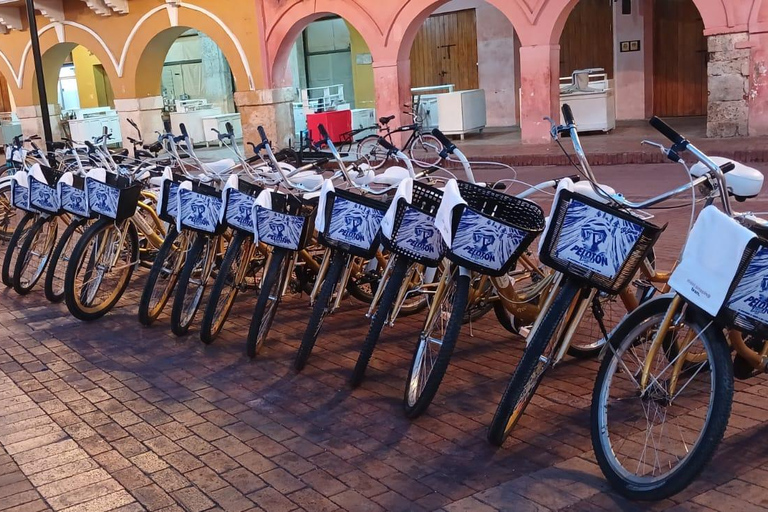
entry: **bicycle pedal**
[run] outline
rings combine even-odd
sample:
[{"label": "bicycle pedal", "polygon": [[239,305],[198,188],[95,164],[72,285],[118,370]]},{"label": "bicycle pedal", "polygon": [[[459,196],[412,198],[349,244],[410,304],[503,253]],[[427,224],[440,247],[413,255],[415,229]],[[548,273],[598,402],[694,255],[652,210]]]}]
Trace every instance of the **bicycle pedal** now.
[{"label": "bicycle pedal", "polygon": [[519,332],[522,337],[526,338],[529,336],[530,332],[530,328],[528,327],[523,327],[519,329]]}]

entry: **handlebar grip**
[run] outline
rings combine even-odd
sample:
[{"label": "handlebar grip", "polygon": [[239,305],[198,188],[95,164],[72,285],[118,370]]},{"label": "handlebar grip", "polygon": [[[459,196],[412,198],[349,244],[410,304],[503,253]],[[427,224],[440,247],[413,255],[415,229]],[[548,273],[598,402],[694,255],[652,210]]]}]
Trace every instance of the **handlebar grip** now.
[{"label": "handlebar grip", "polygon": [[574,124],[574,117],[570,105],[566,103],[567,104],[563,104],[562,108],[562,112],[565,123],[565,124],[569,125]]},{"label": "handlebar grip", "polygon": [[395,152],[400,151],[395,146],[388,141],[382,137],[379,137],[378,142],[379,146],[380,145],[389,151]]},{"label": "handlebar grip", "polygon": [[225,125],[226,131],[229,135],[233,135],[234,133],[233,125],[229,122],[226,122]]},{"label": "handlebar grip", "polygon": [[266,133],[263,127],[264,126],[259,125],[257,128],[259,134],[261,138],[262,142],[267,142],[268,140]]},{"label": "handlebar grip", "polygon": [[318,167],[327,164],[330,160],[329,158],[325,157],[323,157],[313,162],[314,165]]},{"label": "handlebar grip", "polygon": [[132,119],[128,118],[127,121],[129,124],[138,130],[138,127],[136,123]]},{"label": "handlebar grip", "polygon": [[186,127],[184,123],[180,123],[180,130],[183,136],[187,138],[188,134]]},{"label": "handlebar grip", "polygon": [[687,142],[685,138],[671,127],[659,118],[654,116],[649,121],[650,125],[671,141],[676,145],[686,146]]},{"label": "handlebar grip", "polygon": [[437,128],[432,129],[432,135],[438,139],[443,146],[447,152],[452,153],[456,148],[455,144],[452,143],[450,139],[449,139]]},{"label": "handlebar grip", "polygon": [[318,132],[319,130],[321,136],[324,140],[328,140],[329,136],[327,131],[323,124],[322,123],[318,125]]},{"label": "handlebar grip", "polygon": [[66,149],[66,145],[64,142],[56,141],[51,143],[51,146],[53,150],[59,150]]}]

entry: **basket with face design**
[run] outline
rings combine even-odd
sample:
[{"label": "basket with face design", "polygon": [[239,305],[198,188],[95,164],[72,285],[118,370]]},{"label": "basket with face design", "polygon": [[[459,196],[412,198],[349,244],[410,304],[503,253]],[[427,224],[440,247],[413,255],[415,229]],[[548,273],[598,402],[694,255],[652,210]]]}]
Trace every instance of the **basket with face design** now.
[{"label": "basket with face design", "polygon": [[119,222],[128,219],[135,214],[141,191],[141,185],[133,182],[127,177],[108,172],[103,182],[93,177],[86,177],[85,182],[89,208],[92,213],[115,220]]},{"label": "basket with face design", "polygon": [[382,236],[384,244],[390,252],[430,267],[437,266],[445,253],[446,247],[441,235],[434,223],[436,214],[443,196],[443,192],[433,187],[413,181],[412,199],[410,203],[403,198],[398,198],[391,239]]},{"label": "basket with face design", "polygon": [[544,213],[540,207],[532,202],[507,195],[487,187],[481,187],[470,183],[459,181],[458,186],[461,196],[468,204],[458,204],[453,210],[452,221],[452,243],[446,254],[447,258],[461,266],[492,276],[501,276],[513,268],[520,256],[543,230],[545,225]]},{"label": "basket with face design", "polygon": [[319,213],[325,216],[325,229],[319,235],[318,240],[324,245],[338,249],[356,256],[371,258],[376,252],[380,243],[380,226],[389,203],[343,190],[334,190],[326,193],[325,211]]},{"label": "basket with face design", "polygon": [[161,220],[170,223],[175,223],[178,212],[178,195],[179,185],[188,179],[182,175],[174,174],[168,179],[162,179],[161,199],[158,203],[158,209],[157,213]]},{"label": "basket with face design", "polygon": [[263,188],[254,184],[239,179],[237,188],[232,187],[225,190],[224,195],[224,220],[226,224],[232,228],[247,232],[252,233],[254,229],[253,218],[253,208],[257,197],[263,190]]},{"label": "basket with face design", "polygon": [[271,197],[271,208],[265,208],[256,203],[254,207],[254,231],[255,239],[268,245],[291,250],[300,250],[307,246],[314,230],[314,217],[316,209],[317,201],[305,201],[294,196],[270,191]]},{"label": "basket with face design", "polygon": [[73,175],[71,184],[62,181],[58,184],[59,188],[59,195],[62,210],[82,218],[90,217],[90,211],[88,207],[87,194],[85,188],[85,179],[81,176]]},{"label": "basket with face design", "polygon": [[616,294],[629,284],[643,260],[647,255],[665,227],[659,227],[638,218],[628,213],[573,192],[561,190],[557,202],[553,207],[549,228],[541,246],[540,258],[543,263],[564,274],[584,280],[596,288],[607,293]]},{"label": "basket with face design", "polygon": [[219,234],[226,230],[226,225],[220,222],[223,203],[220,191],[211,186],[197,182],[192,182],[191,190],[183,186],[179,186],[178,193],[178,209],[177,222],[179,229],[187,229],[210,234]]},{"label": "basket with face design", "polygon": [[735,328],[747,334],[755,335],[761,339],[768,338],[768,239],[764,238],[768,234],[759,230],[757,234],[761,236],[750,241],[743,255],[735,277],[723,306],[718,316],[727,327]]},{"label": "basket with face design", "polygon": [[59,195],[56,184],[63,174],[63,173],[47,167],[39,166],[45,181],[40,180],[36,177],[34,172],[29,172],[29,202],[31,206],[40,211],[45,213],[54,214],[58,213],[61,207]]}]

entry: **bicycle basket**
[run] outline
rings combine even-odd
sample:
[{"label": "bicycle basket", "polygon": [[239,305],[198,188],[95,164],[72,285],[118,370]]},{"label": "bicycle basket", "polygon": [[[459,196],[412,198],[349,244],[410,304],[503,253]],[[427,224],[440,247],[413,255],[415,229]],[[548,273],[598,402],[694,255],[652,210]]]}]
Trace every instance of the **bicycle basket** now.
[{"label": "bicycle basket", "polygon": [[178,215],[178,195],[179,185],[188,179],[184,176],[176,174],[172,174],[170,178],[163,179],[162,184],[161,199],[158,203],[158,215],[161,220],[170,223],[175,223]]},{"label": "bicycle basket", "polygon": [[221,234],[227,226],[220,222],[223,203],[221,196],[221,192],[213,187],[197,182],[190,182],[192,186],[190,190],[181,184],[178,189],[178,213],[177,222],[179,230],[184,229],[213,234]]},{"label": "bicycle basket", "polygon": [[271,199],[271,208],[265,208],[258,204],[254,205],[254,232],[256,240],[271,246],[292,250],[299,250],[306,247],[313,232],[313,219],[316,209],[316,201],[309,202],[293,196],[270,191]]},{"label": "bicycle basket", "polygon": [[411,204],[403,198],[398,199],[391,239],[382,236],[385,245],[390,252],[407,258],[413,261],[431,267],[437,266],[446,250],[446,246],[434,222],[436,214],[442,198],[443,192],[433,187],[414,181]]},{"label": "bicycle basket", "polygon": [[718,317],[724,320],[726,325],[737,329],[747,334],[757,335],[764,339],[768,334],[768,241],[763,238],[757,238],[750,241],[743,255],[735,277],[723,306]]},{"label": "bicycle basket", "polygon": [[377,251],[380,241],[380,226],[385,213],[389,206],[386,202],[344,190],[334,190],[327,193],[326,198],[325,211],[319,213],[325,216],[325,230],[319,234],[318,240],[324,245],[344,251],[353,255],[368,258],[372,257]]},{"label": "bicycle basket", "polygon": [[34,171],[30,172],[28,176],[29,180],[29,202],[37,210],[51,214],[57,214],[61,206],[56,184],[63,175],[63,173],[47,167],[39,166],[42,175],[38,174]]},{"label": "bicycle basket", "polygon": [[254,184],[238,179],[238,183],[237,188],[233,187],[225,189],[224,196],[224,219],[226,224],[233,228],[252,233],[254,229],[253,218],[253,209],[256,198],[263,190],[263,188]]},{"label": "bicycle basket", "polygon": [[81,176],[70,174],[71,178],[71,184],[67,178],[63,178],[58,182],[59,192],[59,196],[62,210],[72,214],[83,218],[88,217],[90,213],[88,208],[87,195],[85,188],[85,179]]},{"label": "bicycle basket", "polygon": [[130,179],[124,176],[120,176],[107,171],[104,182],[90,176],[86,177],[86,187],[89,209],[97,214],[119,222],[128,219],[134,215],[137,207],[141,191],[141,185],[137,183],[132,183]]},{"label": "bicycle basket", "polygon": [[548,231],[542,244],[540,258],[543,263],[560,272],[586,281],[596,288],[607,293],[616,294],[629,284],[641,263],[666,226],[660,228],[623,211],[570,191],[562,190],[554,207]]},{"label": "bicycle basket", "polygon": [[505,194],[487,187],[482,187],[471,183],[459,181],[458,186],[461,196],[467,203],[458,205],[453,209],[452,222],[452,243],[446,254],[447,258],[459,265],[492,276],[500,276],[507,273],[516,264],[517,260],[544,228],[545,223],[543,210],[533,202]]}]

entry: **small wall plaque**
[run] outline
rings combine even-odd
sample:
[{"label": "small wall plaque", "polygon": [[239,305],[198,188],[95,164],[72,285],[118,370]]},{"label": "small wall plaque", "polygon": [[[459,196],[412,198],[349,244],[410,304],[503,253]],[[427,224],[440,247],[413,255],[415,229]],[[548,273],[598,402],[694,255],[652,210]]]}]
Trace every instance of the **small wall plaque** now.
[{"label": "small wall plaque", "polygon": [[356,64],[359,65],[368,65],[372,64],[372,55],[369,53],[364,53],[360,54],[356,54]]},{"label": "small wall plaque", "polygon": [[620,52],[624,53],[629,52],[636,52],[640,51],[640,40],[633,40],[629,41],[620,41]]}]

